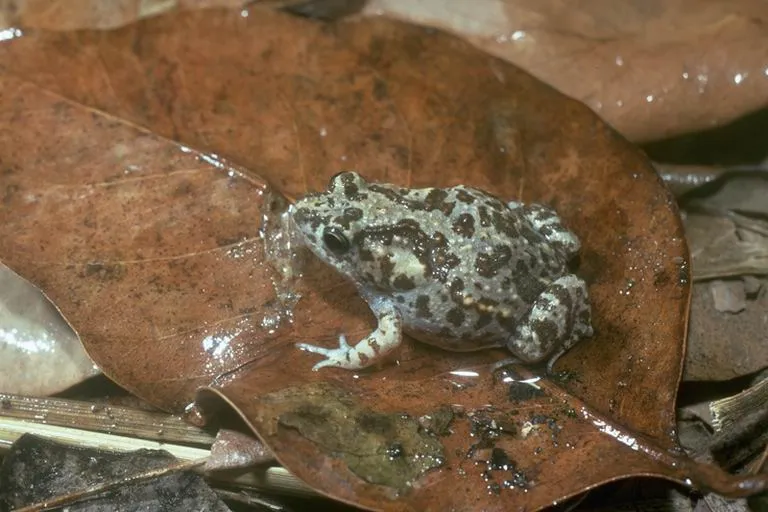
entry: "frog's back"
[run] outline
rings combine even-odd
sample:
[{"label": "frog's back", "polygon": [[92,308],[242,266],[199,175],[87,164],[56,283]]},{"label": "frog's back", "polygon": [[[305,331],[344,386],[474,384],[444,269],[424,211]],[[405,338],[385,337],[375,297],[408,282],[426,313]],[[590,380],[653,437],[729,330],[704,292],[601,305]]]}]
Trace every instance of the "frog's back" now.
[{"label": "frog's back", "polygon": [[405,329],[417,338],[453,350],[474,350],[489,346],[503,345],[536,299],[549,283],[564,274],[566,262],[526,216],[524,207],[512,208],[497,198],[477,189],[462,186],[445,189],[416,189],[409,192],[410,199],[418,198],[431,214],[423,216],[422,228],[432,242],[429,260],[431,277],[415,289],[395,294],[395,300],[402,304]]}]

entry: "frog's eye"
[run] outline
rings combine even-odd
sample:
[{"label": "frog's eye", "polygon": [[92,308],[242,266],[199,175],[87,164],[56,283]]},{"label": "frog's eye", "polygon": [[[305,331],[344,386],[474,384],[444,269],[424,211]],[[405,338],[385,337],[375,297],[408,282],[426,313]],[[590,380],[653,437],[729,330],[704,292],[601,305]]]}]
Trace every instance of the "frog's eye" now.
[{"label": "frog's eye", "polygon": [[331,191],[339,187],[344,187],[345,189],[351,186],[358,188],[365,184],[365,182],[359,174],[353,171],[346,170],[337,173],[330,178],[328,187]]},{"label": "frog's eye", "polygon": [[350,248],[350,243],[348,239],[340,229],[335,227],[327,227],[323,232],[323,242],[328,250],[337,255],[345,254]]}]

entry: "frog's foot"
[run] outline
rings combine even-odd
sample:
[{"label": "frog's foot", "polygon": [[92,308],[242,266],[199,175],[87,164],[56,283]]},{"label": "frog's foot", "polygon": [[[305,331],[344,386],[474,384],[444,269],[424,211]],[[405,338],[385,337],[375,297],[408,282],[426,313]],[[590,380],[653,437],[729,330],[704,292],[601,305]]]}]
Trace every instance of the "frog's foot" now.
[{"label": "frog's foot", "polygon": [[335,367],[353,370],[365,368],[375,363],[399,346],[402,340],[401,321],[399,313],[390,305],[383,303],[374,303],[371,308],[378,319],[378,325],[376,329],[352,347],[348,344],[343,334],[339,336],[339,346],[331,349],[304,343],[296,344],[297,348],[324,356],[326,359],[314,365],[312,370],[316,371],[324,367]]},{"label": "frog's foot", "polygon": [[338,367],[352,369],[357,367],[350,366],[352,364],[352,354],[354,350],[347,342],[344,333],[339,336],[339,347],[332,349],[304,343],[297,343],[296,346],[301,350],[322,355],[326,357],[326,359],[314,365],[312,369],[316,371],[323,367],[329,366],[334,367]]},{"label": "frog's foot", "polygon": [[527,314],[518,325],[514,334],[507,343],[507,347],[518,357],[528,363],[535,363],[548,358],[547,369],[549,373],[553,373],[553,367],[558,358],[566,352],[582,338],[591,336],[593,332],[591,324],[591,310],[586,283],[580,277],[570,274],[553,281],[538,297]]},{"label": "frog's foot", "polygon": [[550,207],[538,204],[528,204],[520,206],[519,203],[514,203],[521,211],[537,231],[543,234],[550,245],[557,248],[564,253],[566,257],[571,258],[577,254],[580,248],[580,242],[574,233],[569,230],[563,225],[561,220],[556,211]]}]

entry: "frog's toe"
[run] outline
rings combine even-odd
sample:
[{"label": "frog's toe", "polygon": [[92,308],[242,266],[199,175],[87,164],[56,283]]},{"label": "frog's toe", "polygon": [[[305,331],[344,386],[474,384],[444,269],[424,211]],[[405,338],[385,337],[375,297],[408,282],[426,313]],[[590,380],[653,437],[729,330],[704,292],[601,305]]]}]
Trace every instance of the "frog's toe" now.
[{"label": "frog's toe", "polygon": [[339,362],[329,358],[324,360],[317,363],[312,367],[312,371],[317,371],[325,367],[339,367],[341,366]]},{"label": "frog's toe", "polygon": [[352,348],[347,342],[346,338],[344,334],[340,334],[338,339],[339,343],[339,348],[336,350],[343,350],[347,351],[351,349]]},{"label": "frog's toe", "polygon": [[328,355],[326,354],[332,350],[326,348],[314,345],[303,343],[297,343],[296,346],[299,349],[303,351],[324,355]]},{"label": "frog's toe", "polygon": [[313,371],[317,371],[322,368],[327,367],[344,367],[343,363],[347,350],[341,348],[331,349],[303,343],[299,343],[295,345],[301,350],[323,356],[327,358],[315,364],[312,368]]},{"label": "frog's toe", "polygon": [[296,347],[301,350],[321,355],[327,358],[315,364],[311,370],[316,371],[322,368],[327,367],[335,367],[346,368],[350,363],[350,353],[353,349],[347,342],[345,337],[342,333],[339,337],[339,346],[336,348],[327,348],[315,345],[304,343],[297,343]]}]

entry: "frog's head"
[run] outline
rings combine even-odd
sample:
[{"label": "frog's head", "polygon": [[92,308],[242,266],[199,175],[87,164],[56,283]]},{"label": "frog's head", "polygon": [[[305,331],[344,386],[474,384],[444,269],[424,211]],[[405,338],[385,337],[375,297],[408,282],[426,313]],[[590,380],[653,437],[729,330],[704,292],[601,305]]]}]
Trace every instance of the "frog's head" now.
[{"label": "frog's head", "polygon": [[[388,185],[370,184],[356,172],[343,172],[332,177],[326,191],[305,196],[292,205],[291,216],[311,251],[323,261],[361,286],[394,289],[400,288],[392,284],[392,270],[410,262],[413,252],[411,248],[406,255],[399,247],[403,245],[412,245],[415,241],[409,236],[398,236],[407,226],[400,227],[397,221],[397,211],[403,209],[396,188]],[[423,273],[423,266],[417,261],[412,261],[414,265]]]},{"label": "frog's head", "polygon": [[360,257],[354,243],[354,235],[362,226],[362,221],[367,209],[367,182],[357,173],[348,171],[339,173],[331,178],[327,190],[323,192],[310,194],[298,200],[291,208],[291,216],[311,251],[322,260],[353,279],[357,279],[356,264]]}]

